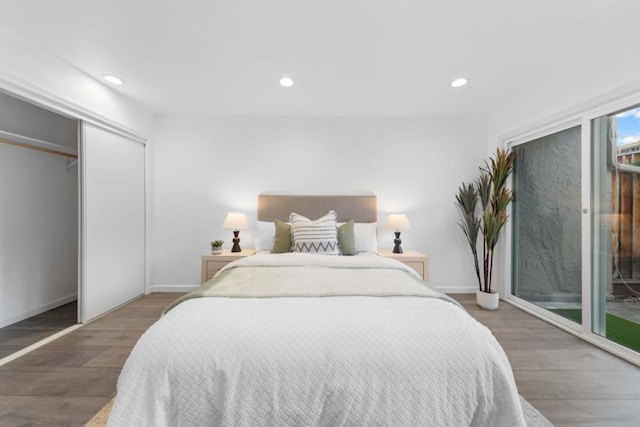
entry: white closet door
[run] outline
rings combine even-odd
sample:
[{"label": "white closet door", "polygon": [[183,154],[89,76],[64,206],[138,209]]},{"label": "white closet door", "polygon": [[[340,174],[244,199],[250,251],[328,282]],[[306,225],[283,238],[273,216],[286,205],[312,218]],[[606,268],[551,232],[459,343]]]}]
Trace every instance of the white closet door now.
[{"label": "white closet door", "polygon": [[86,322],[144,293],[145,287],[145,148],[143,144],[83,122],[81,155],[82,159],[83,183],[82,224],[83,233],[82,248],[82,282],[81,289],[82,301],[81,320]]}]

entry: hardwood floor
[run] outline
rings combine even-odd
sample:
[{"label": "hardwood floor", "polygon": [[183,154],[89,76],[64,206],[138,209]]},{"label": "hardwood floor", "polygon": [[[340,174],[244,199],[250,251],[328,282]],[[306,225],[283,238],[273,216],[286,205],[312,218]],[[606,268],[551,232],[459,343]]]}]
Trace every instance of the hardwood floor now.
[{"label": "hardwood floor", "polygon": [[[499,310],[489,312],[477,308],[474,295],[455,295],[471,315],[490,328],[508,355],[520,393],[557,426],[640,426],[640,369],[536,318],[502,301]],[[165,306],[181,294],[157,294],[148,295],[0,368],[0,426],[40,426],[51,425],[82,426],[115,394],[117,377],[128,355],[138,338],[159,316]]]},{"label": "hardwood floor", "polygon": [[489,328],[505,350],[511,364],[520,394],[557,426],[640,426],[640,368],[594,346],[535,317],[503,301],[495,312],[482,310],[475,304],[475,295],[451,295],[463,305],[472,316]]},{"label": "hardwood floor", "polygon": [[0,329],[0,359],[16,352],[77,323],[77,301],[69,303],[5,327]]},{"label": "hardwood floor", "polygon": [[124,363],[134,345],[145,330],[158,319],[163,309],[181,294],[158,293],[148,295],[70,333],[0,368],[0,426],[44,426],[49,425],[82,426],[115,395],[117,378]]}]

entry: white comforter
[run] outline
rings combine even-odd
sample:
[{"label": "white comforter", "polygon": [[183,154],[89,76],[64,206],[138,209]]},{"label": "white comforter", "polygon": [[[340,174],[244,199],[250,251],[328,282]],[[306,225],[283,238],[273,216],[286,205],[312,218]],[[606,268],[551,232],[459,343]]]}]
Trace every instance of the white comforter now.
[{"label": "white comforter", "polygon": [[[119,378],[117,397],[109,419],[109,426],[428,426],[521,426],[525,424],[511,369],[504,352],[490,332],[453,303],[433,298],[406,296],[392,297],[332,296],[328,297],[223,298],[197,298],[181,303],[165,315],[142,336],[127,361]],[[264,255],[245,258],[239,265],[278,263],[304,265],[320,261],[330,268],[342,265],[405,268],[403,264],[377,257],[287,256]]]}]

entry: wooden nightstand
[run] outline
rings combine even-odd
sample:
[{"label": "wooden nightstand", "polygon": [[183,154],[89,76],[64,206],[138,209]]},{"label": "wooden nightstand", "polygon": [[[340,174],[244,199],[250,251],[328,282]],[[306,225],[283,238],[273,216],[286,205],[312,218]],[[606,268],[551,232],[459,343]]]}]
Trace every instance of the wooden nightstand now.
[{"label": "wooden nightstand", "polygon": [[224,249],[222,253],[217,255],[214,255],[209,252],[205,253],[201,256],[201,283],[204,283],[212,278],[219,270],[232,261],[255,254],[255,249],[244,249],[240,252],[231,252],[230,249]]},{"label": "wooden nightstand", "polygon": [[378,250],[378,255],[395,259],[405,264],[413,269],[421,276],[423,280],[428,281],[429,271],[429,257],[416,251],[408,250],[404,250],[404,253],[400,254],[393,253],[392,250],[388,250]]}]

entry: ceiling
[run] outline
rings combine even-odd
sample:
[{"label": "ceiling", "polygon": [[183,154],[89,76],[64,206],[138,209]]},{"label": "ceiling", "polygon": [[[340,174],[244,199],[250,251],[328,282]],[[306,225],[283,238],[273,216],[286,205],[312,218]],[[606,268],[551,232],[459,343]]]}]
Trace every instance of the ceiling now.
[{"label": "ceiling", "polygon": [[[451,0],[447,1],[415,0],[252,0],[129,0],[0,0],[0,24],[97,79],[106,73],[121,77],[126,83],[115,89],[157,113],[336,116],[351,115],[392,115],[490,114],[495,106],[544,88],[546,93],[567,87],[588,88],[589,82],[604,75],[615,80],[613,88],[626,84],[630,75],[639,76],[640,62],[637,47],[640,2],[636,0]],[[470,84],[457,90],[450,87],[451,80],[466,75]],[[296,83],[289,89],[277,84],[282,75],[290,75]]]}]

